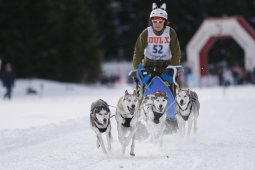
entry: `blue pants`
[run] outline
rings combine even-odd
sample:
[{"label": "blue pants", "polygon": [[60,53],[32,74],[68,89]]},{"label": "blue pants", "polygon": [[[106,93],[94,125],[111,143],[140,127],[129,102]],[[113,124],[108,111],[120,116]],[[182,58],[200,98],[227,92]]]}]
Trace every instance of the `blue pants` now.
[{"label": "blue pants", "polygon": [[4,98],[8,98],[10,100],[12,96],[11,97],[12,93],[12,87],[11,86],[7,86],[6,88],[6,92],[4,96]]}]

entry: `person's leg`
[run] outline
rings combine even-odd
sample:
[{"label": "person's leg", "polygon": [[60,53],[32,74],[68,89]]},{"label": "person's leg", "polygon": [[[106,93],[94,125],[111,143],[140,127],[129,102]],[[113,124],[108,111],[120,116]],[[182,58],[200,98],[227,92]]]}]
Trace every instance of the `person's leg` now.
[{"label": "person's leg", "polygon": [[6,97],[9,99],[11,99],[11,92],[12,88],[8,86],[7,88]]},{"label": "person's leg", "polygon": [[6,90],[3,97],[4,99],[8,97],[8,87],[5,86],[5,90]]}]

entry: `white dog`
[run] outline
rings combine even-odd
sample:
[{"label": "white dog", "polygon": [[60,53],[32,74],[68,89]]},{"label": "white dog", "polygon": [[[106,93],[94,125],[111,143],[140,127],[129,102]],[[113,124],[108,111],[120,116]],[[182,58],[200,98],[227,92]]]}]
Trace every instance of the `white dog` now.
[{"label": "white dog", "polygon": [[154,142],[159,141],[161,148],[163,144],[163,137],[164,131],[166,127],[166,113],[167,107],[166,109],[168,97],[165,92],[157,91],[155,91],[153,95],[149,95],[145,96],[143,103],[144,104],[143,107],[142,112],[145,118],[146,125],[148,132],[150,135],[151,141],[153,141]]},{"label": "white dog", "polygon": [[130,153],[131,156],[135,156],[134,150],[135,144],[134,145],[135,138],[135,134],[137,130],[138,126],[139,119],[140,115],[139,110],[138,104],[139,106],[138,97],[136,91],[133,92],[133,94],[129,94],[128,91],[125,91],[125,95],[120,98],[117,105],[116,114],[115,116],[117,124],[118,138],[120,143],[122,147],[122,155],[124,155],[126,148],[132,138],[131,150]]},{"label": "white dog", "polygon": [[90,113],[90,121],[92,128],[95,132],[97,137],[97,147],[98,149],[101,145],[103,151],[106,155],[107,152],[102,138],[102,133],[105,133],[108,145],[108,150],[111,150],[111,145],[112,137],[111,133],[110,112],[108,104],[104,101],[100,99],[95,102],[92,103]]},{"label": "white dog", "polygon": [[194,127],[194,133],[196,133],[197,129],[197,119],[199,115],[200,104],[196,92],[192,91],[188,89],[187,90],[183,89],[179,89],[176,96],[176,108],[177,112],[176,113],[176,117],[180,133],[183,137],[185,134],[186,129],[185,126],[186,122],[188,122],[188,124],[187,135],[190,136],[191,128],[192,130],[192,124]]}]

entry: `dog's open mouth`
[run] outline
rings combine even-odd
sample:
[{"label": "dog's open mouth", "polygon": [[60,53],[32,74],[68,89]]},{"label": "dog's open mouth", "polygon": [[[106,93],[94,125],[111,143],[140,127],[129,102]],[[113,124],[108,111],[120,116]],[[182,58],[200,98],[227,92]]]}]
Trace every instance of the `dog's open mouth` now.
[{"label": "dog's open mouth", "polygon": [[159,107],[159,111],[162,112],[163,112],[163,107]]},{"label": "dog's open mouth", "polygon": [[133,115],[135,111],[135,107],[129,107],[128,105],[128,109],[131,115]]}]

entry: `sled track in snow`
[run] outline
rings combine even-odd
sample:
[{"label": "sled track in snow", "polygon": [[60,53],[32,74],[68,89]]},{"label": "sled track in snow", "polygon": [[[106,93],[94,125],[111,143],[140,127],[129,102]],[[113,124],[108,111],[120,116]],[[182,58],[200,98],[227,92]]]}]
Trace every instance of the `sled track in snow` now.
[{"label": "sled track in snow", "polygon": [[81,118],[83,119],[79,119],[64,121],[60,123],[56,124],[51,124],[44,126],[40,126],[32,128],[25,129],[3,130],[0,131],[0,152],[3,153],[7,152],[20,148],[33,145],[55,139],[68,134],[77,132],[90,130],[89,123],[86,123],[86,118]]}]

